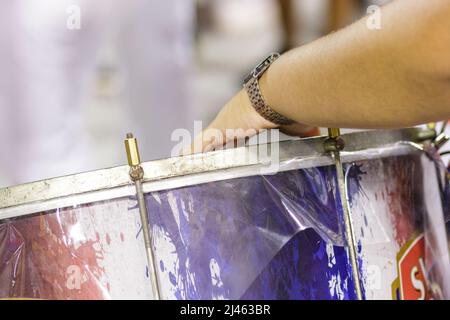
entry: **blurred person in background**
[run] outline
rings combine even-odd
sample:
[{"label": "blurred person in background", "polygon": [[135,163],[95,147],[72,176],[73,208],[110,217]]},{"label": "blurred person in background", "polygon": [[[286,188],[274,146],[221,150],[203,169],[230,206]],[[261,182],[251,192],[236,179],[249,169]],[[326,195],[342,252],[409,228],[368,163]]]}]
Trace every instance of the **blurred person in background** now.
[{"label": "blurred person in background", "polygon": [[[283,32],[283,41],[280,52],[285,52],[301,44],[298,40],[298,25],[301,25],[300,14],[295,9],[296,0],[277,0],[280,11],[281,24]],[[328,0],[327,6],[327,20],[324,26],[323,35],[343,27],[351,22],[356,9],[363,2],[360,0]]]},{"label": "blurred person in background", "polygon": [[[3,2],[0,14],[0,67],[3,71],[0,77],[0,187],[61,175],[123,164],[124,160],[122,140],[126,132],[131,131],[138,137],[143,161],[169,156],[172,147],[171,134],[175,128],[192,128],[194,118],[210,121],[216,110],[239,85],[244,70],[255,57],[260,57],[264,46],[287,49],[305,41],[305,31],[308,39],[337,29],[354,20],[354,10],[365,10],[366,1],[346,0],[241,0],[237,1],[223,0],[132,0],[128,1],[114,0],[11,0]],[[220,65],[207,65],[201,53],[194,62],[192,55],[193,38],[208,29],[213,29],[218,15],[233,15],[232,19],[221,19],[230,25],[239,20],[238,27],[230,26],[234,34],[220,38],[222,30],[203,42],[202,51],[208,51]],[[79,6],[81,20],[80,29],[68,29],[67,22],[73,13],[72,5]],[[282,34],[277,33],[278,26],[269,21],[271,15],[277,16]],[[239,29],[253,24],[259,27],[251,31]],[[194,24],[196,2],[199,21]],[[236,59],[233,50],[240,51],[240,59]],[[221,10],[234,5],[234,10]],[[251,15],[255,9],[260,9],[256,15]],[[312,25],[320,25],[321,31]]]},{"label": "blurred person in background", "polygon": [[[189,119],[188,81],[193,29],[193,1],[183,0],[132,0],[128,1],[114,0],[9,0],[2,2],[0,13],[0,71],[0,187],[66,174],[96,169],[105,165],[95,162],[95,147],[89,144],[90,138],[86,129],[85,108],[89,103],[94,89],[97,58],[104,45],[111,48],[118,61],[118,68],[123,79],[123,88],[119,88],[126,109],[124,113],[127,117],[118,122],[117,152],[123,153],[122,139],[129,129],[139,137],[143,160],[167,156],[170,151],[170,134],[176,128],[189,126],[194,119]],[[101,123],[113,115],[106,107],[95,121]],[[79,13],[79,29],[71,20],[78,18]],[[110,150],[111,158],[116,150]]]},{"label": "blurred person in background", "polygon": [[[382,5],[387,3],[391,0],[327,0],[325,5],[326,11],[326,20],[322,28],[320,35],[324,35],[337,30],[346,26],[354,21],[365,12],[370,5]],[[304,43],[300,42],[299,43],[298,26],[302,26],[301,15],[296,9],[296,4],[299,4],[299,1],[306,2],[309,0],[277,0],[280,11],[280,18],[283,34],[283,41],[280,50],[281,53],[289,50]]]}]

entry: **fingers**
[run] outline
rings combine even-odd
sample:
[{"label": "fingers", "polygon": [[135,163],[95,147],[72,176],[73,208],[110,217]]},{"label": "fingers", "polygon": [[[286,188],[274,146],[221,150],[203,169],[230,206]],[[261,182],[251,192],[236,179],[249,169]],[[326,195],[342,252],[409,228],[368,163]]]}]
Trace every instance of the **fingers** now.
[{"label": "fingers", "polygon": [[[238,128],[230,129],[220,129],[212,127],[209,127],[195,137],[193,142],[188,146],[183,149],[181,155],[185,155],[208,152],[215,150],[232,148],[244,146],[247,140],[262,131],[264,129],[253,129],[255,128],[245,129]],[[320,135],[320,130],[316,127],[312,127],[300,124],[292,124],[294,125],[284,126],[279,129],[284,133],[292,136],[307,137],[311,137]]]},{"label": "fingers", "polygon": [[317,127],[313,127],[297,123],[294,124],[280,127],[280,131],[288,135],[293,136],[303,137],[303,138],[307,137],[311,137],[320,135],[320,129]]},{"label": "fingers", "polygon": [[253,128],[247,129],[236,128],[230,129],[208,128],[195,137],[193,143],[189,146],[183,149],[182,154],[185,155],[196,153],[201,153],[215,150],[232,148],[244,146],[247,140],[261,131]]},{"label": "fingers", "polygon": [[221,137],[221,131],[218,129],[207,128],[195,137],[193,143],[182,150],[182,155],[186,155],[211,151],[224,143]]},{"label": "fingers", "polygon": [[[191,145],[183,149],[182,154],[185,155],[206,152],[219,149],[244,146],[247,139],[266,129],[275,129],[279,126],[270,122],[261,116],[252,106],[245,91],[241,90],[238,94],[229,101],[222,109],[207,129],[195,137]],[[315,135],[319,134],[319,129],[300,124],[294,124],[280,128],[283,133],[302,137]]]}]

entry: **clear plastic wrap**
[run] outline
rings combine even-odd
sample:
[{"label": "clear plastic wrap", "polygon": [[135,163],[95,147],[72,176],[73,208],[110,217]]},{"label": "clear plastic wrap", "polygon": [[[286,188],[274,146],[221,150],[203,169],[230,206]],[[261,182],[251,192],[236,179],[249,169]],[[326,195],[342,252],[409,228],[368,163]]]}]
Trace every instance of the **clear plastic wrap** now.
[{"label": "clear plastic wrap", "polygon": [[[159,286],[162,299],[355,299],[354,282],[343,235],[342,207],[337,195],[337,179],[334,165],[321,166],[280,172],[274,175],[256,175],[146,193],[145,198],[153,236]],[[354,157],[367,159],[344,164],[347,192],[357,246],[359,271],[365,299],[448,298],[449,264],[445,222],[448,217],[448,182],[443,193],[439,186],[444,174],[430,152],[426,153],[410,150],[401,154],[390,155],[382,150],[367,150]],[[139,217],[134,199],[123,198],[45,212],[0,222],[0,298],[88,299],[151,298],[151,289]]]},{"label": "clear plastic wrap", "polygon": [[364,291],[367,299],[385,299],[388,291],[392,288],[392,298],[397,299],[435,298],[449,298],[448,294],[450,275],[449,270],[448,247],[445,235],[442,194],[438,187],[442,169],[425,153],[417,152],[408,155],[355,162],[346,165],[347,191],[355,232]]},{"label": "clear plastic wrap", "polygon": [[34,214],[35,215],[2,221],[0,225],[0,298],[72,299],[148,299],[152,297],[145,268],[146,264],[144,245],[138,234],[140,228],[138,211],[130,207],[135,206],[136,200],[120,199],[113,200]]},{"label": "clear plastic wrap", "polygon": [[444,214],[446,225],[447,232],[447,236],[449,241],[449,250],[450,248],[450,167],[449,167],[446,172],[445,178],[444,197]]},{"label": "clear plastic wrap", "polygon": [[[175,299],[301,298],[306,299],[329,298],[353,298],[349,270],[346,263],[345,249],[332,245],[331,239],[343,240],[339,234],[338,207],[335,197],[336,184],[334,166],[284,172],[270,176],[254,176],[150,193],[146,196],[149,218],[152,224],[159,270],[159,277],[164,298]],[[292,283],[292,287],[284,286],[284,292],[278,292],[277,285]],[[279,272],[269,275],[273,270],[268,267],[270,263],[273,268],[280,267]],[[308,264],[303,259],[302,252],[308,252]],[[335,281],[330,289],[328,281]],[[281,270],[289,266],[290,270]]]},{"label": "clear plastic wrap", "polygon": [[[354,286],[346,253],[342,246],[342,209],[336,199],[336,177],[333,165],[278,173],[271,176],[255,176],[151,193],[147,195],[147,204],[155,238],[156,255],[160,265],[159,275],[164,298],[191,299],[287,298],[294,299],[352,299]],[[437,187],[435,164],[425,154],[413,151],[406,155],[377,158],[346,164],[346,183],[358,249],[360,273],[365,299],[412,298],[397,285],[404,267],[402,253],[416,240],[414,262],[423,263],[415,274],[425,289],[425,298],[446,298],[449,277],[443,241],[446,237],[438,225],[443,226],[442,204]]]}]

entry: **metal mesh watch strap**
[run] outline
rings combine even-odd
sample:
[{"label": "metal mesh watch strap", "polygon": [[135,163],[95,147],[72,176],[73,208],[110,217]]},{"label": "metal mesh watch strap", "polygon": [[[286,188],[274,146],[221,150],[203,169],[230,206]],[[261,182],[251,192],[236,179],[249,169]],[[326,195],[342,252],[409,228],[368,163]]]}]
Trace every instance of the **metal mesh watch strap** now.
[{"label": "metal mesh watch strap", "polygon": [[275,111],[267,104],[262,96],[259,86],[258,79],[257,77],[253,77],[244,83],[244,87],[250,100],[253,107],[262,117],[271,122],[278,125],[290,125],[296,122],[282,115]]},{"label": "metal mesh watch strap", "polygon": [[277,53],[273,53],[264,60],[245,78],[244,83],[244,87],[250,100],[253,107],[262,117],[271,122],[278,125],[288,125],[296,122],[280,114],[272,109],[265,101],[261,93],[259,86],[259,79],[269,67],[280,55]]}]

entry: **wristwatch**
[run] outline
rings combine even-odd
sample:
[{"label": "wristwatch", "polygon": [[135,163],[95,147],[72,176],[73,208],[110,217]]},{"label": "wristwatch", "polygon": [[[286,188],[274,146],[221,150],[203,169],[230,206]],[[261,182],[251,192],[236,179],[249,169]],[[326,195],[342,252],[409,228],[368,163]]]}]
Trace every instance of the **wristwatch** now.
[{"label": "wristwatch", "polygon": [[269,67],[280,55],[279,53],[273,53],[265,59],[252,70],[252,71],[244,80],[243,86],[246,91],[251,103],[253,107],[262,117],[271,122],[278,125],[288,125],[296,122],[280,114],[272,109],[265,101],[261,93],[259,85],[259,80],[264,73]]}]

